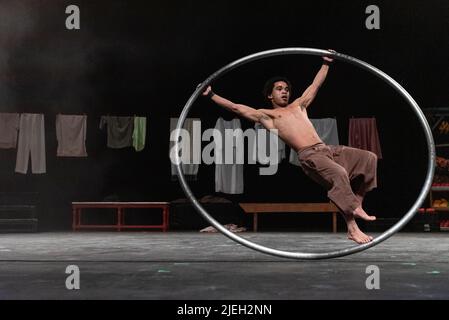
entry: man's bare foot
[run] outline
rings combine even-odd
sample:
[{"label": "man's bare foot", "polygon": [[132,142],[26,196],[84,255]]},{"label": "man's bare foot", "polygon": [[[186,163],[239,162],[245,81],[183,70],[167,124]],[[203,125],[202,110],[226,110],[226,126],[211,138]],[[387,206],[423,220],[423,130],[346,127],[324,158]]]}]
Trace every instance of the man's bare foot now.
[{"label": "man's bare foot", "polygon": [[370,216],[365,212],[361,206],[357,208],[356,208],[353,213],[354,217],[362,219],[366,221],[372,221],[376,220],[376,217],[374,216]]},{"label": "man's bare foot", "polygon": [[[363,244],[371,242],[373,239],[373,237],[367,235],[362,232],[359,228],[356,222],[355,218],[355,214],[351,215],[347,214],[343,214],[343,216],[346,222],[348,231],[347,234],[348,239],[352,240],[359,244]],[[365,212],[366,216],[370,217],[371,216],[368,216]],[[374,218],[375,221],[375,216],[370,218]]]},{"label": "man's bare foot", "polygon": [[347,236],[348,234],[348,239],[352,240],[359,244],[362,244],[371,242],[373,239],[374,238],[363,233],[360,229],[356,228],[357,229],[348,230]]}]

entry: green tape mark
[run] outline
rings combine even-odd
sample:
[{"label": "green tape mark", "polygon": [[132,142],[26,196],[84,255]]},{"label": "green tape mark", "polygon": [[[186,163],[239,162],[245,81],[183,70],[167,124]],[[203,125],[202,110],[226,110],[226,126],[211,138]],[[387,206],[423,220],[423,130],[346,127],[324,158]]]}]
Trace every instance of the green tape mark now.
[{"label": "green tape mark", "polygon": [[428,274],[440,274],[440,271],[432,270],[434,271],[426,272]]}]

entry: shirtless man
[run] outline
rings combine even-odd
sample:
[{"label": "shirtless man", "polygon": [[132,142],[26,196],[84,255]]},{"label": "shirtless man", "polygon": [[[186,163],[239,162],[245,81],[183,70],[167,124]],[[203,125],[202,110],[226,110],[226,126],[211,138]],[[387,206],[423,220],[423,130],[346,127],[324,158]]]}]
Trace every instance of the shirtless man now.
[{"label": "shirtless man", "polygon": [[287,79],[280,77],[270,79],[265,86],[265,96],[271,103],[273,109],[257,109],[241,104],[237,104],[214,93],[209,85],[202,95],[208,97],[217,104],[249,120],[260,123],[267,129],[277,129],[277,133],[281,139],[298,153],[301,168],[307,175],[327,189],[329,198],[340,210],[346,222],[348,231],[348,238],[360,244],[371,242],[373,238],[363,233],[358,227],[355,218],[360,218],[367,221],[372,221],[376,218],[367,214],[362,207],[362,202],[366,192],[376,187],[377,156],[373,152],[342,146],[328,146],[323,143],[308,117],[307,110],[325,79],[333,59],[329,57],[323,57],[323,64],[311,84],[300,97],[290,103],[290,84]]}]

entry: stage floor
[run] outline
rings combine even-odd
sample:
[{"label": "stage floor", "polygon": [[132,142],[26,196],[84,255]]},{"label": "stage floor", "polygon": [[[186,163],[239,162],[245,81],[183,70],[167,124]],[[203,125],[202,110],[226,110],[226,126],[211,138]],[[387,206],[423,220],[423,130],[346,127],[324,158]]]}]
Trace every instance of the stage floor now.
[{"label": "stage floor", "polygon": [[[366,251],[337,259],[313,261],[301,261],[279,258],[259,253],[238,244],[218,233],[180,232],[53,232],[49,233],[30,233],[0,234],[0,299],[103,299],[200,300],[219,299],[234,300],[363,299],[449,299],[449,234],[441,232],[421,233],[399,233],[388,240]],[[307,252],[330,251],[352,246],[343,233],[305,233],[245,232],[238,235],[257,243],[281,250]],[[80,271],[80,290],[70,290],[66,289],[66,269],[67,265],[77,265]],[[366,282],[369,275],[366,271],[371,264],[379,268],[379,289],[367,289]]]}]

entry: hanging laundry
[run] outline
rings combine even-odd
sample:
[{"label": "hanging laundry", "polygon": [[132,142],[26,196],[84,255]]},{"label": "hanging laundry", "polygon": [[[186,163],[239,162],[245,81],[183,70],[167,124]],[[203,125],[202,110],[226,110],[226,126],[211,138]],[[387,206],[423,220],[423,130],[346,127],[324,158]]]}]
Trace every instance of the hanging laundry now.
[{"label": "hanging laundry", "polygon": [[20,119],[16,167],[15,171],[19,173],[26,174],[28,170],[28,162],[31,154],[31,161],[32,173],[37,174],[41,174],[46,172],[45,136],[44,115],[42,114],[21,114]]},{"label": "hanging laundry", "polygon": [[382,159],[381,147],[376,123],[376,118],[351,118],[349,122],[349,141],[348,145],[351,147],[357,148],[370,151],[377,155],[378,159]]},{"label": "hanging laundry", "polygon": [[17,113],[0,113],[0,148],[7,149],[12,148],[16,148],[17,144],[17,140],[19,125],[20,115]]},{"label": "hanging laundry", "polygon": [[[233,130],[241,128],[240,120],[236,118],[230,121],[226,121],[220,117],[216,123],[215,127],[221,134],[222,139],[221,146],[216,144],[215,152],[216,162],[220,159],[222,164],[216,164],[215,173],[215,191],[231,194],[239,194],[243,193],[244,186],[243,177],[243,164],[237,164],[237,152],[236,148],[237,144],[237,140],[234,140],[232,151],[225,148],[226,135],[228,139],[232,138],[236,139],[232,134]],[[225,154],[230,152],[233,156],[233,164],[225,164]],[[232,131],[226,131],[226,129],[232,129]]]},{"label": "hanging laundry", "polygon": [[57,152],[57,157],[87,157],[85,142],[86,142],[87,119],[87,115],[56,115],[56,134],[58,143]]},{"label": "hanging laundry", "polygon": [[[201,120],[198,118],[186,118],[184,124],[183,129],[187,130],[189,136],[189,140],[180,140],[179,144],[179,148],[182,153],[182,150],[188,151],[190,156],[189,163],[182,163],[182,170],[187,180],[194,181],[197,179],[199,164],[201,157],[201,127],[200,127],[198,132],[194,131],[194,123],[201,126]],[[170,118],[170,135],[174,133],[179,118]],[[171,162],[171,172],[172,180],[177,179],[177,175],[176,166]],[[173,150],[174,146],[174,141],[170,141],[170,146],[169,150]],[[200,148],[194,148],[194,143],[198,144]]]},{"label": "hanging laundry", "polygon": [[103,129],[107,124],[107,146],[110,148],[123,148],[133,146],[134,117],[108,116],[102,116],[100,122],[100,129]]},{"label": "hanging laundry", "polygon": [[[310,119],[318,135],[323,142],[327,145],[339,145],[338,131],[336,119],[332,118],[323,118],[321,119]],[[297,153],[292,149],[290,149],[289,163],[299,166],[299,161]]]},{"label": "hanging laundry", "polygon": [[147,121],[146,117],[135,117],[134,120],[134,129],[132,137],[133,139],[133,145],[136,151],[141,151],[143,150],[145,146],[146,134],[146,121]]}]

